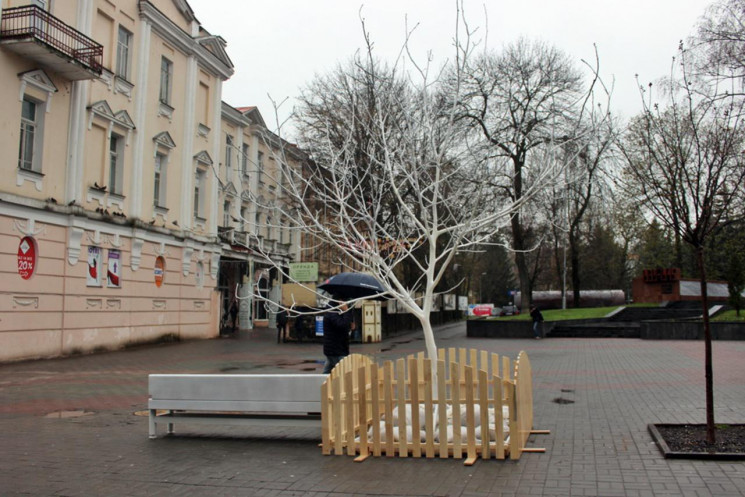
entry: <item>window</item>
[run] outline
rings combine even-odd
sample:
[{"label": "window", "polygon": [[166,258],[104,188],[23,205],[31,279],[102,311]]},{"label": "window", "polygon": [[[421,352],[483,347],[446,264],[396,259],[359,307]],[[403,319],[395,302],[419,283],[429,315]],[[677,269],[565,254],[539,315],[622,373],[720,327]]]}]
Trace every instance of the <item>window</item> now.
[{"label": "window", "polygon": [[199,219],[203,218],[203,214],[204,210],[203,205],[204,201],[204,197],[206,193],[205,188],[205,172],[202,170],[197,170],[195,176],[194,199],[194,217]]},{"label": "window", "polygon": [[241,165],[241,170],[243,175],[247,177],[249,174],[248,164],[249,150],[249,146],[245,143],[242,148]]},{"label": "window", "polygon": [[159,207],[165,207],[166,201],[166,176],[167,156],[156,152],[155,158],[154,171],[154,206]]},{"label": "window", "polygon": [[119,26],[118,35],[117,51],[116,70],[116,75],[126,80],[130,80],[130,54],[132,43],[132,33],[121,26]]},{"label": "window", "polygon": [[226,179],[228,182],[232,181],[232,161],[233,137],[230,135],[226,135],[225,159],[226,171]]},{"label": "window", "polygon": [[161,103],[169,105],[171,104],[171,96],[173,73],[173,63],[163,56],[161,59],[160,88],[160,93],[159,98]]},{"label": "window", "polygon": [[123,137],[113,134],[110,136],[109,157],[109,175],[108,184],[109,192],[118,195],[122,195],[123,191],[123,147],[124,141]]},{"label": "window", "polygon": [[240,217],[241,215],[240,224],[240,231],[245,233],[246,221],[248,218],[248,208],[246,207],[242,207]]},{"label": "window", "polygon": [[258,173],[258,177],[260,182],[263,182],[263,170],[264,166],[263,159],[264,155],[263,152],[259,151],[258,154],[257,161]]},{"label": "window", "polygon": [[227,227],[231,226],[231,203],[228,199],[224,202],[223,211],[223,226]]},{"label": "window", "polygon": [[19,168],[24,170],[40,172],[39,148],[41,136],[41,119],[43,114],[38,103],[24,96],[22,103],[19,152]]}]

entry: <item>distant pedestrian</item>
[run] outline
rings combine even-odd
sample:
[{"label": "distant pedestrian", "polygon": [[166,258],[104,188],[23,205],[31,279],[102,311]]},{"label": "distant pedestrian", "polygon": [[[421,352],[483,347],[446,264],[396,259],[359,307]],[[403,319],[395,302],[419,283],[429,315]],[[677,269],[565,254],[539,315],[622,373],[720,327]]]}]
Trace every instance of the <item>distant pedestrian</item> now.
[{"label": "distant pedestrian", "polygon": [[530,316],[532,317],[533,323],[534,339],[541,339],[541,324],[544,320],[544,319],[539,309],[535,306],[531,306],[530,311]]},{"label": "distant pedestrian", "polygon": [[232,329],[234,332],[237,331],[238,325],[238,311],[239,313],[238,305],[237,301],[234,299],[231,304],[229,312],[231,317],[232,323]]},{"label": "distant pedestrian", "polygon": [[285,330],[288,320],[288,314],[285,309],[281,309],[276,315],[277,337],[277,343],[280,343],[280,341],[284,341],[285,335]]},{"label": "distant pedestrian", "polygon": [[332,310],[327,312],[323,320],[323,352],[326,358],[323,373],[326,374],[330,373],[334,366],[344,358],[349,355],[349,334],[355,327],[353,316],[345,302],[340,306],[338,310]]}]

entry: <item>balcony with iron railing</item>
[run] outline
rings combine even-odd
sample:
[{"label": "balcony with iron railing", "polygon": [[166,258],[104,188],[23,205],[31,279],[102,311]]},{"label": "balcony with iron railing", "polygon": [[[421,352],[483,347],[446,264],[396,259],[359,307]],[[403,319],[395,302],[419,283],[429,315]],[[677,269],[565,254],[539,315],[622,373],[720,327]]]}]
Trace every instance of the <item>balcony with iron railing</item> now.
[{"label": "balcony with iron railing", "polygon": [[103,46],[37,6],[24,6],[13,8],[3,9],[0,27],[0,43],[4,48],[22,56],[33,60],[50,70],[70,80],[94,79],[102,74]]}]

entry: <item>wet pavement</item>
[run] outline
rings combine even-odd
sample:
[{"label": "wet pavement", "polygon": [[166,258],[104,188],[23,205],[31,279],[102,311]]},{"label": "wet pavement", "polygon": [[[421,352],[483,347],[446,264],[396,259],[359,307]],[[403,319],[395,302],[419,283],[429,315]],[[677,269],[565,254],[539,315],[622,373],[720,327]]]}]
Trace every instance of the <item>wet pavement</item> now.
[{"label": "wet pavement", "polygon": [[[525,453],[519,461],[480,460],[471,468],[454,459],[370,458],[361,464],[346,456],[323,456],[318,445],[320,434],[315,428],[228,427],[201,425],[179,427],[177,436],[147,439],[147,418],[141,415],[147,404],[147,375],[151,373],[321,373],[323,358],[320,343],[276,343],[276,330],[263,329],[239,332],[239,337],[148,346],[110,353],[0,365],[0,496],[287,496],[328,497],[365,496],[669,496],[745,496],[745,461],[665,460],[647,432],[648,423],[704,423],[704,343],[697,341],[644,341],[636,339],[467,339],[464,322],[436,328],[438,347],[475,347],[515,358],[521,349],[529,353],[534,375],[534,428],[550,430],[550,435],[531,435],[530,447],[545,447],[546,453]],[[745,423],[745,342],[714,342],[715,411],[717,423]],[[377,360],[398,358],[425,349],[420,331],[374,343],[352,345],[352,351],[372,355]]]}]

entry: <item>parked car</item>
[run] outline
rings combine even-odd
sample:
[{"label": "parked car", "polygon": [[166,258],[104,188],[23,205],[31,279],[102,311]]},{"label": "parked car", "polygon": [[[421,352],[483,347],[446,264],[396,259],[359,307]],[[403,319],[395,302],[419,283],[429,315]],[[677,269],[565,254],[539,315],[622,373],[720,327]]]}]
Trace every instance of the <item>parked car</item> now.
[{"label": "parked car", "polygon": [[499,315],[502,316],[520,315],[520,311],[516,306],[512,304],[508,304],[499,308]]}]

